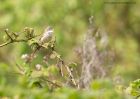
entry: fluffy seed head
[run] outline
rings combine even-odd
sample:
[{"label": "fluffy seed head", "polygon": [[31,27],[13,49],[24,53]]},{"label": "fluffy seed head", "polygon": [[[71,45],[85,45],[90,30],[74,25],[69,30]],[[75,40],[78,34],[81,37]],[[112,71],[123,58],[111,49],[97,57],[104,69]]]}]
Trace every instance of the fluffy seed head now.
[{"label": "fluffy seed head", "polygon": [[35,66],[36,70],[40,71],[42,66],[39,64],[38,64]]},{"label": "fluffy seed head", "polygon": [[26,60],[30,57],[29,56],[28,54],[23,54],[21,57],[21,59]]}]

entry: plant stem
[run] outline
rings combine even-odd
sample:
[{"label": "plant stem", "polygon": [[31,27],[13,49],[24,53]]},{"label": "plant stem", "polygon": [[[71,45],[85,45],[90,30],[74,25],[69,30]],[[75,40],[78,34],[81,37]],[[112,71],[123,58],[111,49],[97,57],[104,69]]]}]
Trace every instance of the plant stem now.
[{"label": "plant stem", "polygon": [[[12,40],[2,44],[0,44],[0,47],[3,47],[12,43],[21,42],[27,42],[32,39],[36,37],[38,36],[36,36],[31,38],[25,39],[19,39],[15,40],[17,39],[12,39]],[[9,35],[9,34],[8,33],[8,35]]]}]

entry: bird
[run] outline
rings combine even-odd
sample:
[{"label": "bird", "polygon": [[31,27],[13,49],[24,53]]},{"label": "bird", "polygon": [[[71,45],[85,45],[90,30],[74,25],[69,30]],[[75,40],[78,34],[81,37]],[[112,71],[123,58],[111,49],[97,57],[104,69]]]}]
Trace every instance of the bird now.
[{"label": "bird", "polygon": [[50,42],[53,36],[53,32],[54,32],[53,28],[50,26],[48,26],[44,31],[37,44],[38,45],[35,49],[31,55],[33,57],[37,51],[39,51],[43,44]]},{"label": "bird", "polygon": [[43,35],[42,36],[39,40],[40,44],[49,43],[47,42],[51,41],[53,34],[54,31],[52,27],[50,26],[48,26],[44,31]]}]

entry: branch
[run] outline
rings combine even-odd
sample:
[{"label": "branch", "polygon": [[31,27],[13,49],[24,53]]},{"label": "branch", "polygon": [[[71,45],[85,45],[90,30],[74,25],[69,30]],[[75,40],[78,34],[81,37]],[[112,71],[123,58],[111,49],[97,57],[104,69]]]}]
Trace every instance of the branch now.
[{"label": "branch", "polygon": [[[17,39],[12,39],[9,41],[5,43],[1,44],[0,43],[0,47],[3,47],[12,43],[21,42],[27,42],[32,39],[38,36],[38,35],[31,38],[25,39],[19,39],[15,40]],[[10,37],[11,39],[11,36]]]},{"label": "branch", "polygon": [[7,45],[13,42],[10,41],[5,43],[4,43],[0,45],[0,47],[6,46]]}]

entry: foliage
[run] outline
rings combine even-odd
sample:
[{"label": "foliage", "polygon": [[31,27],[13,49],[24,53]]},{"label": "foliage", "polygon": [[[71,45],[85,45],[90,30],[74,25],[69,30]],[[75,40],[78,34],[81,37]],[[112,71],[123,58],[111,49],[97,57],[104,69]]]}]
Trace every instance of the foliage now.
[{"label": "foliage", "polygon": [[126,92],[133,96],[134,96],[138,99],[140,96],[140,79],[138,79],[130,83],[130,85],[126,88]]},{"label": "foliage", "polygon": [[[63,99],[128,99],[139,98],[140,93],[139,88],[139,79],[140,75],[139,71],[140,63],[140,38],[139,40],[140,34],[140,22],[139,5],[140,1],[136,0],[131,1],[129,0],[109,1],[105,2],[101,0],[68,0],[70,1],[62,0],[41,0],[0,0],[0,71],[0,99],[24,99],[29,98],[34,99],[54,99],[58,98]],[[88,22],[89,16],[95,20]],[[51,28],[45,29],[50,24],[54,29]],[[88,37],[87,39],[83,39],[84,36]],[[126,87],[130,81],[130,86]],[[91,32],[90,36],[86,34]],[[49,35],[53,32],[53,36]],[[51,33],[46,35],[47,32]]]}]

